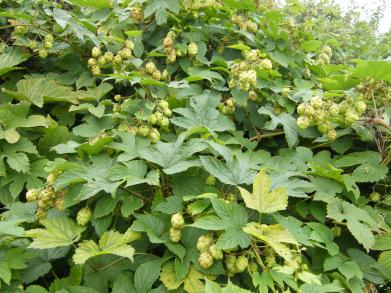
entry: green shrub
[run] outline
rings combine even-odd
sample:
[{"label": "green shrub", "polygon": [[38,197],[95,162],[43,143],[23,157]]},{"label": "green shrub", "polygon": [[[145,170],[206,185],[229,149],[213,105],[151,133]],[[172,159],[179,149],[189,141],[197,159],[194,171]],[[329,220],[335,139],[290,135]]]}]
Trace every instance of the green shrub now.
[{"label": "green shrub", "polygon": [[320,38],[307,22],[300,20],[300,3],[281,9],[270,1],[232,0],[87,0],[47,1],[10,0],[0,2],[0,76],[2,83],[0,97],[0,201],[3,206],[0,225],[0,268],[1,292],[52,293],[156,292],[368,292],[387,285],[391,277],[391,199],[388,174],[390,160],[390,102],[391,61],[354,59],[341,65],[344,47],[355,54],[344,38],[342,46],[324,30]]}]

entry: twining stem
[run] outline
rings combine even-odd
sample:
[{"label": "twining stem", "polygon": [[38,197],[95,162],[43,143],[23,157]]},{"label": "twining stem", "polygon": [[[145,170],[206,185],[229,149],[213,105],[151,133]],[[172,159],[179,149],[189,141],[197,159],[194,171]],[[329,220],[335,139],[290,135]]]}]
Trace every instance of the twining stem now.
[{"label": "twining stem", "polygon": [[391,125],[387,124],[383,119],[379,118],[375,118],[371,120],[370,121],[370,122],[376,125],[379,125],[385,128],[389,131],[391,132]]},{"label": "twining stem", "polygon": [[254,136],[249,139],[251,141],[256,140],[260,140],[260,139],[269,137],[278,136],[284,134],[284,131],[277,131],[277,132],[261,134],[262,133],[258,133],[258,134]]},{"label": "twining stem", "polygon": [[104,270],[124,260],[125,259],[127,258],[125,257],[121,257],[123,258],[120,258],[102,267],[96,269],[96,271]]},{"label": "twining stem", "polygon": [[123,187],[119,187],[123,190],[136,196],[137,197],[138,197],[143,200],[150,202],[151,200],[149,198],[145,197],[142,195],[134,191],[131,191]]}]

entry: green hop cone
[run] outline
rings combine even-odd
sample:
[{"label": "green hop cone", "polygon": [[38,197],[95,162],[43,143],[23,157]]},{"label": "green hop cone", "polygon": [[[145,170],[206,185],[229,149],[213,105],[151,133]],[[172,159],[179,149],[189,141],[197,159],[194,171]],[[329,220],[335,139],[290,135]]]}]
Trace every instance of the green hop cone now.
[{"label": "green hop cone", "polygon": [[201,253],[198,260],[199,264],[203,269],[207,269],[213,265],[214,261],[212,255],[208,252],[206,251]]},{"label": "green hop cone", "polygon": [[163,100],[159,100],[158,105],[159,109],[163,111],[166,109],[169,109],[169,103],[167,101]]},{"label": "green hop cone", "polygon": [[210,246],[210,253],[215,260],[222,260],[224,256],[223,251],[221,249],[217,248],[217,246],[215,244]]},{"label": "green hop cone", "polygon": [[181,230],[179,229],[177,229],[173,227],[171,227],[170,230],[170,240],[175,243],[176,243],[180,242],[181,238]]},{"label": "green hop cone", "polygon": [[96,66],[97,64],[97,60],[94,58],[90,58],[88,61],[88,65],[91,66]]},{"label": "green hop cone", "polygon": [[185,222],[183,217],[181,213],[176,213],[171,216],[171,226],[174,228],[179,229],[183,228]]},{"label": "green hop cone", "polygon": [[36,189],[31,189],[26,192],[26,198],[27,202],[33,202],[37,200],[38,198],[39,191]]},{"label": "green hop cone", "polygon": [[354,106],[355,106],[356,111],[361,114],[365,112],[367,108],[367,106],[365,102],[363,101],[359,101],[357,102],[356,102]]},{"label": "green hop cone", "polygon": [[271,70],[273,66],[272,67],[272,63],[270,59],[265,58],[264,60],[263,58],[260,64],[261,68],[267,70]]},{"label": "green hop cone", "polygon": [[156,69],[156,68],[155,64],[151,61],[150,61],[145,65],[145,69],[148,74],[152,74]]},{"label": "green hop cone", "polygon": [[92,211],[87,207],[83,207],[77,214],[76,221],[78,225],[85,226],[90,220],[92,215]]},{"label": "green hop cone", "polygon": [[36,217],[40,220],[45,219],[47,217],[48,211],[44,208],[38,208],[35,215],[36,215]]},{"label": "green hop cone", "polygon": [[150,125],[155,125],[157,122],[157,118],[156,114],[152,114],[148,116],[147,121]]},{"label": "green hop cone", "polygon": [[205,181],[205,184],[210,186],[214,186],[216,182],[216,178],[212,175],[211,175],[207,176],[207,177]]},{"label": "green hop cone", "polygon": [[100,57],[102,53],[99,47],[94,47],[91,52],[92,57],[96,58]]},{"label": "green hop cone", "polygon": [[299,116],[297,120],[297,124],[300,129],[305,129],[309,127],[310,123],[310,121],[308,117],[304,116]]},{"label": "green hop cone", "polygon": [[197,249],[200,253],[201,252],[209,251],[209,249],[212,244],[212,239],[210,235],[208,234],[207,234],[200,237],[199,238],[197,242]]},{"label": "green hop cone", "polygon": [[240,273],[245,271],[247,269],[248,265],[248,260],[246,256],[242,255],[236,259],[235,265],[236,271]]},{"label": "green hop cone", "polygon": [[337,136],[337,134],[335,130],[334,129],[330,129],[327,133],[327,138],[331,141],[335,140]]},{"label": "green hop cone", "polygon": [[59,175],[55,173],[51,173],[49,174],[48,174],[46,182],[49,185],[53,185],[56,180],[58,176]]},{"label": "green hop cone", "polygon": [[375,192],[375,191],[371,193],[369,197],[371,201],[378,202],[381,198],[381,194],[377,192]]},{"label": "green hop cone", "polygon": [[198,47],[196,43],[190,43],[188,46],[188,52],[189,56],[194,57],[198,54]]},{"label": "green hop cone", "polygon": [[104,56],[106,62],[108,63],[113,61],[114,56],[112,52],[109,51],[105,53]]},{"label": "green hop cone", "polygon": [[134,49],[134,44],[132,40],[127,40],[126,42],[125,40],[124,47],[129,49],[132,50]]}]

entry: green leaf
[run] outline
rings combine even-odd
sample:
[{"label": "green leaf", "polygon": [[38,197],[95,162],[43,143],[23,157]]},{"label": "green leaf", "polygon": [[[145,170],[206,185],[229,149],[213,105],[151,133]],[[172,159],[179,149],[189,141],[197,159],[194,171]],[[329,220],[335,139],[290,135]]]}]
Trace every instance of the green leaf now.
[{"label": "green leaf", "polygon": [[143,215],[136,215],[136,219],[133,223],[131,227],[132,231],[142,232],[146,232],[149,238],[152,243],[163,243],[166,241],[162,238],[165,227],[164,223],[161,219],[154,216],[150,214],[145,214]]},{"label": "green leaf", "polygon": [[19,220],[4,220],[0,221],[0,234],[15,236],[22,236],[24,232],[24,230],[22,227],[18,227],[18,225],[22,222]]},{"label": "green leaf", "polygon": [[285,188],[276,188],[270,191],[270,185],[271,185],[269,176],[263,171],[260,171],[255,177],[253,183],[253,194],[249,193],[245,188],[239,187],[238,188],[242,196],[247,207],[258,211],[261,213],[270,213],[286,209],[288,204],[288,196]]},{"label": "green leaf", "polygon": [[7,263],[3,261],[0,261],[0,279],[2,279],[5,283],[9,285],[11,280],[11,272],[9,268]]},{"label": "green leaf", "polygon": [[184,132],[178,138],[176,142],[166,143],[159,141],[156,145],[148,147],[140,151],[140,156],[147,161],[155,163],[159,165],[164,168],[163,171],[167,174],[173,174],[185,171],[186,170],[191,167],[200,166],[199,160],[195,159],[191,159],[191,157],[194,153],[202,151],[208,147],[202,140],[196,139],[192,139],[186,143],[184,143]]},{"label": "green leaf", "polygon": [[22,102],[17,104],[6,103],[0,105],[0,114],[2,127],[0,127],[0,139],[5,138],[9,143],[13,143],[17,142],[20,138],[20,136],[16,129],[21,128],[28,128],[40,126],[46,126],[48,125],[47,121],[45,117],[40,115],[34,115],[28,116],[30,108],[30,104],[26,102]]},{"label": "green leaf", "polygon": [[233,154],[229,148],[210,142],[209,144],[212,148],[214,150],[225,159],[225,163],[221,161],[214,157],[208,156],[202,156],[200,157],[203,167],[210,173],[217,178],[222,182],[226,184],[234,185],[245,184],[251,184],[252,181],[256,173],[250,169],[250,157],[242,153]]},{"label": "green leaf", "polygon": [[101,191],[108,193],[114,196],[118,187],[122,182],[110,182],[108,173],[112,164],[112,160],[106,155],[99,156],[91,157],[92,165],[77,165],[70,169],[63,172],[57,179],[54,185],[56,191],[75,183],[82,183],[83,185],[75,199],[76,200],[85,200],[93,196]]},{"label": "green leaf", "polygon": [[279,114],[278,116],[274,114],[273,109],[267,106],[263,106],[257,111],[261,114],[267,115],[271,117],[271,121],[267,123],[266,128],[270,130],[275,130],[278,125],[282,125],[288,145],[291,148],[295,147],[298,143],[298,130],[297,126],[296,121],[292,116],[286,113]]},{"label": "green leaf", "polygon": [[159,260],[155,260],[144,263],[138,267],[135,273],[134,281],[135,289],[136,287],[136,292],[144,293],[149,292],[149,291],[152,287],[153,283],[159,278],[160,271],[162,263],[162,260],[158,259]]},{"label": "green leaf", "polygon": [[363,245],[365,249],[369,250],[375,243],[375,239],[371,230],[375,229],[379,226],[374,219],[363,209],[359,208],[354,205],[339,199],[335,199],[327,205],[327,216],[337,221],[346,221],[347,227],[352,234],[357,240],[357,241]]},{"label": "green leaf", "polygon": [[133,240],[133,239],[129,237],[128,233],[122,234],[118,232],[110,230],[105,232],[100,238],[99,245],[92,240],[86,240],[79,244],[75,251],[75,253],[73,256],[73,260],[75,264],[83,264],[89,259],[96,256],[100,255],[111,254],[119,256],[125,258],[127,258],[133,261],[133,257],[135,250],[131,245],[127,244]]},{"label": "green leaf", "polygon": [[137,138],[134,134],[128,133],[119,132],[118,135],[121,139],[121,142],[112,142],[109,147],[123,152],[118,156],[118,161],[123,162],[129,161],[134,159],[139,156],[139,152],[150,145],[150,140],[137,136]]},{"label": "green leaf", "polygon": [[322,42],[318,40],[310,40],[308,41],[303,42],[300,44],[300,48],[304,50],[306,52],[315,51],[321,47],[322,46]]},{"label": "green leaf", "polygon": [[239,246],[242,248],[246,248],[250,243],[250,238],[241,229],[246,225],[248,216],[246,210],[240,205],[232,203],[227,203],[220,199],[211,199],[212,204],[217,216],[207,216],[201,217],[194,223],[191,226],[207,230],[224,230],[224,232],[218,239],[216,243],[221,249],[231,249]]},{"label": "green leaf", "polygon": [[378,80],[391,81],[391,61],[387,60],[381,60],[379,61],[360,61],[357,66],[353,72],[353,76],[357,77],[361,79],[372,78],[376,80]]},{"label": "green leaf", "polygon": [[27,287],[25,291],[27,293],[48,293],[48,292],[45,288],[38,285],[31,285]]},{"label": "green leaf", "polygon": [[38,107],[42,107],[45,102],[69,102],[74,104],[78,102],[74,96],[72,91],[70,87],[64,86],[53,80],[46,78],[42,77],[40,78],[33,78],[20,80],[16,85],[17,91],[15,92],[10,91],[6,91],[6,93],[11,95],[17,99],[26,100],[38,106]]},{"label": "green leaf", "polygon": [[4,53],[0,54],[0,76],[12,71],[21,69],[21,67],[17,67],[15,66],[27,60],[30,56],[30,54],[24,52],[18,48],[16,47],[9,47]]},{"label": "green leaf", "polygon": [[356,152],[345,155],[341,158],[335,161],[335,167],[348,167],[355,166],[360,164],[352,173],[353,179],[357,182],[375,182],[379,181],[387,176],[388,170],[387,166],[380,165],[381,160],[381,156],[379,153],[372,151],[365,151],[361,152]]},{"label": "green leaf", "polygon": [[216,108],[220,101],[220,97],[217,95],[213,95],[209,93],[204,93],[203,95],[197,96],[191,98],[189,106],[185,108],[177,108],[172,111],[183,116],[181,117],[175,117],[171,119],[172,123],[183,128],[188,129],[198,128],[205,127],[208,131],[212,133],[217,132],[221,132],[235,129],[234,124],[225,116],[220,113]]},{"label": "green leaf", "polygon": [[131,276],[128,274],[127,274],[124,273],[119,276],[118,276],[113,284],[112,293],[120,293],[135,292],[135,290]]},{"label": "green leaf", "polygon": [[172,11],[173,13],[178,14],[179,12],[179,1],[177,0],[150,0],[144,11],[144,17],[148,17],[155,13],[155,17],[157,25],[161,25],[167,22],[167,18],[168,10]]},{"label": "green leaf", "polygon": [[111,7],[109,0],[68,0],[70,3],[82,6],[98,8],[98,9],[103,8],[107,8]]},{"label": "green leaf", "polygon": [[39,228],[26,231],[26,236],[33,238],[32,244],[31,242],[29,247],[32,248],[42,249],[53,248],[71,245],[79,240],[81,236],[81,233],[86,229],[78,225],[72,220],[68,218],[64,217],[58,217],[60,218],[47,219],[39,221],[46,229]]},{"label": "green leaf", "polygon": [[109,172],[108,176],[109,180],[113,181],[117,181],[126,182],[125,187],[131,186],[139,184],[146,183],[150,185],[159,185],[159,175],[158,171],[154,170],[147,173],[148,166],[144,161],[140,160],[136,160],[121,164],[117,164],[113,166]]}]

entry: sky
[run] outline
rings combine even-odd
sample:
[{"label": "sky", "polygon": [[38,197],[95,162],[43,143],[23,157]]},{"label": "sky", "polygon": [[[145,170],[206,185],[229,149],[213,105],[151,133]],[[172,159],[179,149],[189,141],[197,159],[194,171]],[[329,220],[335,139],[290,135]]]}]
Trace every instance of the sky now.
[{"label": "sky", "polygon": [[[347,9],[353,5],[359,8],[359,10],[363,19],[367,19],[371,12],[375,10],[383,1],[377,0],[335,0],[335,2],[339,4],[343,9]],[[384,33],[388,31],[391,27],[391,0],[385,0],[386,6],[384,12],[384,16],[380,24],[379,29],[379,33]]]},{"label": "sky", "polygon": [[[385,5],[384,16],[379,26],[379,33],[384,33],[389,31],[391,27],[391,0],[334,0],[334,2],[339,4],[344,11],[351,7],[356,7],[361,14],[361,18],[364,20],[368,20],[372,12],[384,2],[386,3]],[[282,3],[286,2],[283,0],[276,0]]]}]

